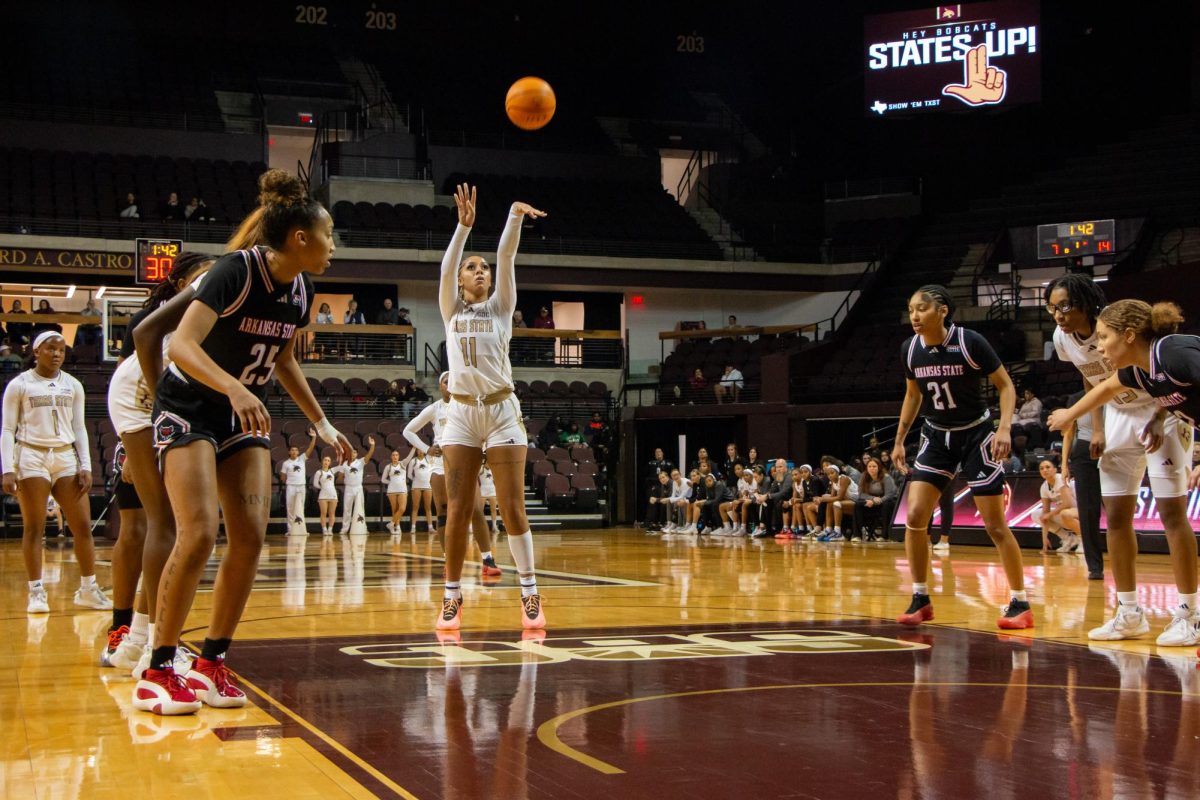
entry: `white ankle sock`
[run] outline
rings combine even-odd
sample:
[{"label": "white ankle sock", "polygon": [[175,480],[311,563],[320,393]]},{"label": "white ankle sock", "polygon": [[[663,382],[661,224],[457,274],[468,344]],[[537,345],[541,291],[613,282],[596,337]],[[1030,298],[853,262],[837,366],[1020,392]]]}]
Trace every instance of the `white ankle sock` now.
[{"label": "white ankle sock", "polygon": [[453,582],[447,581],[444,586],[444,599],[457,599],[461,600],[462,595],[459,582]]},{"label": "white ankle sock", "polygon": [[84,589],[90,588],[92,586],[96,584],[95,575],[89,576],[81,576],[80,581],[80,587]]},{"label": "white ankle sock", "polygon": [[1025,590],[1013,590],[1012,595],[1013,599],[1023,602],[1027,602],[1027,594]]},{"label": "white ankle sock", "polygon": [[913,593],[915,594],[928,595],[928,588],[927,583],[913,583]]},{"label": "white ankle sock", "polygon": [[28,587],[30,592],[38,590],[44,589],[43,579],[36,579],[38,580],[28,581]]},{"label": "white ankle sock", "polygon": [[1187,594],[1180,592],[1179,595],[1179,602],[1181,606],[1185,606],[1193,611],[1197,610],[1197,593],[1191,593]]},{"label": "white ankle sock", "polygon": [[493,555],[492,551],[481,552],[481,561],[486,561],[494,556]]},{"label": "white ankle sock", "polygon": [[148,615],[136,612],[134,612],[129,637],[131,642],[138,645],[142,645],[147,642],[149,625],[149,620]]},{"label": "white ankle sock", "polygon": [[537,588],[536,579],[532,577],[528,578],[520,578],[521,592],[522,597],[527,597],[538,593]]},{"label": "white ankle sock", "polygon": [[1117,592],[1118,602],[1120,606],[1137,607],[1138,603],[1136,589],[1135,591],[1123,592]]}]

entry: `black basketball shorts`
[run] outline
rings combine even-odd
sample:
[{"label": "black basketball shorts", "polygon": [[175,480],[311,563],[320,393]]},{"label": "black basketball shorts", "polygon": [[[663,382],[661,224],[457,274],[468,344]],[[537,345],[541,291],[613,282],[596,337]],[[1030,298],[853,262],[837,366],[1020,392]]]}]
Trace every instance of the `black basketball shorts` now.
[{"label": "black basketball shorts", "polygon": [[216,402],[203,396],[193,387],[168,370],[160,380],[152,414],[154,433],[154,443],[159,455],[160,465],[164,464],[165,455],[168,450],[198,440],[209,441],[216,450],[217,463],[248,447],[269,448],[269,437],[243,432],[229,402]]},{"label": "black basketball shorts", "polygon": [[913,465],[912,480],[933,484],[943,491],[960,470],[974,496],[995,496],[1003,493],[1004,480],[1002,464],[992,458],[991,447],[995,434],[991,420],[987,419],[967,428],[956,430],[937,428],[926,422],[922,428],[920,449]]}]

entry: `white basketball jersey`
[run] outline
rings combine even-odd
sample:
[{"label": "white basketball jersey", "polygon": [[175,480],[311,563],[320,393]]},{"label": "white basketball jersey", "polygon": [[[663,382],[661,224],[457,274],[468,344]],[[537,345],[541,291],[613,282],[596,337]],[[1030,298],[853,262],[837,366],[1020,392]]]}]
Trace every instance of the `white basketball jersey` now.
[{"label": "white basketball jersey", "polygon": [[[1115,371],[1106,359],[1100,355],[1097,345],[1097,336],[1095,331],[1085,340],[1073,334],[1066,334],[1057,326],[1053,333],[1054,346],[1060,360],[1067,361],[1075,365],[1081,374],[1094,386],[1113,375]],[[1120,409],[1130,409],[1137,408],[1153,403],[1154,399],[1144,392],[1133,389],[1128,389],[1109,402],[1112,407]]]},{"label": "white basketball jersey", "polygon": [[305,459],[302,455],[294,459],[284,460],[280,466],[280,471],[286,475],[285,485],[290,486],[298,486],[303,487],[306,483],[306,468]]},{"label": "white basketball jersey", "polygon": [[15,427],[15,441],[42,447],[54,448],[75,444],[77,428],[81,428],[83,420],[75,420],[76,404],[82,412],[84,393],[82,383],[61,369],[54,379],[42,378],[31,369],[21,373],[9,383],[5,390],[6,401],[11,397],[17,400]]},{"label": "white basketball jersey", "polygon": [[494,296],[483,303],[467,306],[459,302],[446,327],[447,352],[450,368],[449,386],[451,393],[482,397],[513,387],[509,349],[512,327],[511,314],[499,312]]}]

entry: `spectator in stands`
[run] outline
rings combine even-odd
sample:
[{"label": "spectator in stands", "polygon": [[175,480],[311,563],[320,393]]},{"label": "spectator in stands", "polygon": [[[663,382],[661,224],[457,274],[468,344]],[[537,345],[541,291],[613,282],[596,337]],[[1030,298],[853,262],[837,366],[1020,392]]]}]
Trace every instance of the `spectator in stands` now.
[{"label": "spectator in stands", "polygon": [[136,219],[140,218],[139,207],[134,193],[128,192],[124,202],[118,210],[118,214],[120,218],[129,219]]},{"label": "spectator in stands", "polygon": [[397,311],[397,324],[405,326],[412,326],[412,322],[410,316],[410,309],[401,306]]},{"label": "spectator in stands", "polygon": [[[32,334],[35,337],[44,330],[53,330],[60,333],[62,332],[62,326],[57,323],[50,322],[34,324]],[[48,300],[43,298],[39,301],[38,308],[34,310],[33,314],[44,315],[48,315],[58,313],[50,305]]]},{"label": "spectator in stands", "polygon": [[831,465],[836,466],[841,473],[847,475],[852,482],[857,482],[861,477],[861,472],[853,467],[848,465],[840,459],[831,455],[823,455],[820,460],[820,465],[823,472],[827,472],[827,468]]},{"label": "spectator in stands", "polygon": [[602,418],[600,412],[597,411],[592,413],[591,419],[588,423],[588,429],[587,433],[591,440],[593,448],[598,437],[602,440],[607,439],[608,427]]},{"label": "spectator in stands", "polygon": [[736,315],[729,315],[726,327],[728,329],[736,329],[741,327],[738,323]]},{"label": "spectator in stands", "polygon": [[14,374],[22,371],[23,362],[20,356],[13,353],[11,346],[7,342],[0,345],[0,373],[5,374]]},{"label": "spectator in stands", "polygon": [[[25,322],[10,322],[7,326],[9,341],[15,350],[19,351],[22,347],[30,338],[32,330],[32,324]],[[22,301],[15,298],[9,313],[14,314],[24,314],[28,313],[22,306]]]},{"label": "spectator in stands", "polygon": [[177,192],[170,192],[167,199],[164,203],[161,210],[161,217],[163,221],[182,221],[184,218],[184,207],[180,204]]},{"label": "spectator in stands", "polygon": [[527,328],[527,325],[524,320],[522,311],[518,309],[514,311],[513,318],[513,328]]},{"label": "spectator in stands", "polygon": [[741,390],[744,384],[743,374],[731,364],[726,364],[723,375],[713,387],[717,403],[721,405],[725,396],[730,396],[733,402],[738,402]]},{"label": "spectator in stands", "polygon": [[395,325],[399,324],[399,311],[395,309],[391,298],[384,298],[382,310],[376,316],[375,324],[380,325]]},{"label": "spectator in stands", "polygon": [[881,450],[878,457],[887,474],[891,477],[898,490],[902,487],[907,478],[907,473],[896,466],[892,460],[890,452],[886,448]]},{"label": "spectator in stands", "polygon": [[[881,447],[878,437],[873,435],[868,438],[867,451],[873,457],[882,459],[881,457],[888,451]],[[888,465],[888,461],[884,463],[885,467]],[[890,454],[888,454],[889,460],[890,463]]]},{"label": "spectator in stands", "polygon": [[697,459],[692,465],[692,470],[700,470],[703,465],[708,464],[708,471],[713,472],[711,462],[706,448],[702,447],[697,450]]},{"label": "spectator in stands", "polygon": [[858,532],[866,541],[887,540],[887,528],[890,524],[892,517],[892,510],[898,495],[896,484],[884,468],[882,462],[876,458],[871,458],[867,461],[864,473],[859,483],[859,495],[854,507],[855,525]]},{"label": "spectator in stands", "polygon": [[693,374],[689,379],[689,396],[690,394],[689,404],[694,404],[696,400],[701,399],[703,395],[707,382],[704,376],[701,368],[696,368]]},{"label": "spectator in stands", "polygon": [[344,315],[343,324],[350,325],[366,325],[364,313],[359,309],[357,301],[353,299],[349,301],[348,308]]},{"label": "spectator in stands", "polygon": [[316,319],[316,324],[334,324],[334,318],[332,314],[330,305],[327,303],[322,303],[319,308]]},{"label": "spectator in stands", "polygon": [[758,455],[757,447],[750,447],[748,453],[746,464],[747,468],[752,469],[758,466],[762,466],[765,473],[765,465]]},{"label": "spectator in stands", "polygon": [[1015,453],[1011,453],[1008,457],[1002,461],[1003,471],[1007,474],[1017,474],[1024,470],[1023,464],[1019,456]]},{"label": "spectator in stands", "polygon": [[[193,196],[183,210],[183,216],[186,221],[192,221],[199,208],[199,197]],[[195,221],[199,221],[198,217]]]},{"label": "spectator in stands", "polygon": [[1042,418],[1043,407],[1042,403],[1036,396],[1032,388],[1025,387],[1023,397],[1023,402],[1015,414],[1011,427],[1011,433],[1014,449],[1022,453],[1027,449],[1036,449],[1044,445],[1047,431]]},{"label": "spectator in stands", "polygon": [[[77,328],[73,346],[78,347],[82,345],[89,346],[99,345],[101,340],[102,332],[99,321],[91,323],[81,323]],[[100,310],[96,308],[94,299],[89,299],[85,307],[80,313],[84,316],[93,317],[99,320],[102,315]]]},{"label": "spectator in stands", "polygon": [[648,534],[663,530],[669,521],[669,515],[671,491],[671,478],[669,473],[665,471],[660,471],[650,490],[647,511],[644,524]]},{"label": "spectator in stands", "polygon": [[[322,356],[328,351],[331,355],[336,348],[336,335],[318,332],[314,334],[313,345],[315,351]],[[329,303],[322,303],[319,308],[315,320],[316,325],[331,325],[336,323],[330,307]]]},{"label": "spectator in stands", "polygon": [[[342,335],[342,344],[345,358],[361,358],[363,354],[363,341],[362,337]],[[343,324],[348,325],[366,325],[365,314],[359,309],[357,301],[353,299],[349,301],[347,310],[344,315]]]},{"label": "spectator in stands", "polygon": [[210,222],[215,221],[211,211],[202,197],[197,198],[197,207],[192,217],[192,221],[201,222]]},{"label": "spectator in stands", "polygon": [[534,319],[532,327],[535,329],[555,329],[555,324],[548,307],[542,306],[539,311],[539,315]]},{"label": "spectator in stands", "polygon": [[747,465],[746,460],[739,455],[736,444],[731,442],[726,445],[726,458],[722,465],[722,473],[725,477],[726,482],[731,488],[735,487],[737,481],[740,476],[736,474],[736,467],[741,467],[744,469]]},{"label": "spectator in stands", "polygon": [[568,447],[572,445],[585,443],[583,434],[580,430],[577,422],[571,421],[567,429],[561,432],[559,436],[559,443],[561,446]]}]

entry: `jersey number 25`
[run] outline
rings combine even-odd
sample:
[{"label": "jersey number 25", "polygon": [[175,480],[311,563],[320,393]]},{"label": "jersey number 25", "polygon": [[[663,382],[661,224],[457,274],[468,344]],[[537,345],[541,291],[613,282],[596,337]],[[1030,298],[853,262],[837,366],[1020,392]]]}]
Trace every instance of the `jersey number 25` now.
[{"label": "jersey number 25", "polygon": [[270,379],[274,371],[275,361],[280,349],[280,345],[273,345],[268,348],[264,343],[255,343],[251,350],[251,355],[254,360],[245,368],[238,380],[245,385],[265,385]]}]

